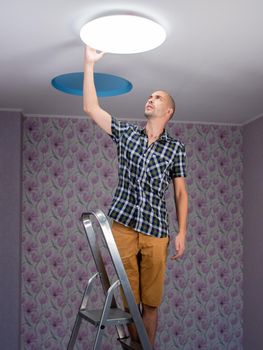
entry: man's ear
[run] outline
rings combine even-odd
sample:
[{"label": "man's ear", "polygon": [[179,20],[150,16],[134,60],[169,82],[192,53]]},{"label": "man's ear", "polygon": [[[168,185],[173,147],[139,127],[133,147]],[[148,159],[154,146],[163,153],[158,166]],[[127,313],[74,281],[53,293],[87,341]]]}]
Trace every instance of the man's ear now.
[{"label": "man's ear", "polygon": [[169,117],[169,119],[171,119],[173,115],[174,111],[173,112],[173,108],[168,108],[167,113],[168,111]]}]

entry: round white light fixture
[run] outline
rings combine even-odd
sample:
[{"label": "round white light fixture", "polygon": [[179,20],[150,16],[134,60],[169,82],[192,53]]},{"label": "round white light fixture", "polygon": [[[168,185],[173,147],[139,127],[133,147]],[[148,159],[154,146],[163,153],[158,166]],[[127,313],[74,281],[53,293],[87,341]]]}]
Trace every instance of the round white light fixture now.
[{"label": "round white light fixture", "polygon": [[110,15],[94,19],[87,23],[81,28],[80,33],[81,40],[90,47],[105,52],[120,54],[127,54],[143,52],[156,48],[163,43],[166,37],[166,33],[162,26],[151,20],[146,18],[133,15]]}]

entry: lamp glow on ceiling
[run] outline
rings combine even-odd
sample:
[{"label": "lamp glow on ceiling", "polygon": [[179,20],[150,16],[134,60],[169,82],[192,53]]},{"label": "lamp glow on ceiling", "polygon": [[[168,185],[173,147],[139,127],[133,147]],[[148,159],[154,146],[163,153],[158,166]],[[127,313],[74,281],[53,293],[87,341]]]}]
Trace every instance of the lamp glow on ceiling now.
[{"label": "lamp glow on ceiling", "polygon": [[143,52],[156,48],[163,43],[166,38],[166,33],[163,27],[157,23],[149,19],[143,17],[132,15],[110,15],[95,19],[85,24],[80,31],[80,36],[82,41],[89,46],[100,51],[119,54],[127,54]]}]

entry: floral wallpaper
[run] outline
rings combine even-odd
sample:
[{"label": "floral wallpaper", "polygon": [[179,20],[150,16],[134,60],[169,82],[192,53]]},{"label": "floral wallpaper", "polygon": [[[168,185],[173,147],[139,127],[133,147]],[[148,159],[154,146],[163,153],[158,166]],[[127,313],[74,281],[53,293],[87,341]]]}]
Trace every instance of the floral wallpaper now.
[{"label": "floral wallpaper", "polygon": [[[22,287],[21,348],[57,350],[66,349],[85,285],[95,271],[93,260],[79,219],[82,212],[98,208],[107,212],[117,180],[116,147],[110,138],[88,119],[24,117],[23,162],[23,212],[22,235]],[[184,258],[179,262],[173,262],[168,257],[164,299],[159,311],[159,320],[156,349],[162,350],[169,349],[192,350],[198,349],[219,350],[242,350],[242,160],[242,136],[240,127],[230,126],[183,124],[171,122],[168,128],[169,133],[185,143],[188,156],[188,175],[187,180],[190,202],[187,248]],[[95,332],[94,327],[84,321],[79,333],[75,349],[91,350]],[[173,238],[177,226],[172,187],[167,194],[167,205],[169,213],[171,233]],[[103,341],[102,350],[119,349],[115,327],[108,329]],[[101,304],[99,285],[91,297],[92,306],[97,306]],[[107,264],[107,269],[112,273],[111,266]]]}]

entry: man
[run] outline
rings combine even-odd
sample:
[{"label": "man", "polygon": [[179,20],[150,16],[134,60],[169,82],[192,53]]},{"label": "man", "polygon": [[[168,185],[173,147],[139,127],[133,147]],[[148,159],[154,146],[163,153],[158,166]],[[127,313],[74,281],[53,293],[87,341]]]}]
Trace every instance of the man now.
[{"label": "man", "polygon": [[[108,214],[113,220],[112,231],[117,245],[137,303],[142,309],[142,318],[152,346],[154,345],[157,326],[157,311],[162,299],[168,243],[168,221],[164,198],[164,194],[170,181],[173,181],[179,230],[174,241],[175,254],[171,257],[174,260],[179,258],[184,254],[188,205],[188,196],[185,181],[185,152],[183,144],[167,135],[165,127],[175,111],[175,104],[170,95],[164,91],[156,91],[149,96],[145,106],[146,125],[144,129],[128,123],[120,122],[105,111],[99,105],[94,84],[94,64],[104,55],[86,46],[85,55],[83,95],[84,95],[84,110],[102,129],[108,133],[117,144],[119,165],[119,182]],[[138,340],[135,328],[132,324],[129,328],[132,339]]]}]

